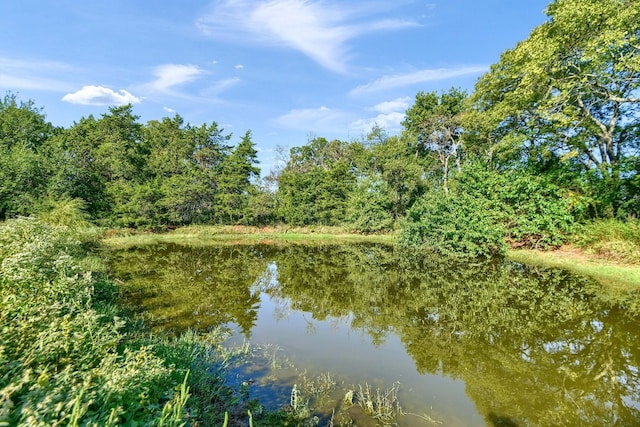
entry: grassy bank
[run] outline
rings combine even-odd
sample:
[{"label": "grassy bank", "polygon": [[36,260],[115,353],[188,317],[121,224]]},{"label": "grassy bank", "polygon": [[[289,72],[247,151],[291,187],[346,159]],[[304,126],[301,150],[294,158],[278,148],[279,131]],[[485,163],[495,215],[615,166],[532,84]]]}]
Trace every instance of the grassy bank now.
[{"label": "grassy bank", "polygon": [[254,413],[254,421],[267,426],[295,425],[301,418],[286,412],[267,412],[242,389],[227,383],[227,369],[246,355],[249,349],[245,347],[230,350],[223,345],[224,336],[218,331],[206,334],[187,333],[179,337],[161,337],[149,335],[141,323],[130,318],[118,307],[118,289],[108,276],[96,251],[99,247],[97,230],[48,224],[29,217],[0,223],[0,426],[47,426],[52,425],[85,426],[114,426],[118,425],[163,426],[245,425]]},{"label": "grassy bank", "polygon": [[640,220],[630,218],[625,221],[606,219],[591,221],[580,226],[572,237],[572,244],[552,251],[512,250],[508,252],[508,257],[519,262],[530,264],[562,268],[584,276],[592,277],[607,288],[613,290],[635,290],[640,289]]},{"label": "grassy bank", "polygon": [[521,263],[526,264],[565,269],[579,275],[591,277],[604,286],[618,290],[625,290],[640,289],[640,265],[625,264],[607,259],[576,248],[565,248],[553,251],[526,250],[524,249],[510,250],[506,253],[508,258]]},{"label": "grassy bank", "polygon": [[[545,251],[539,250],[512,249],[507,252],[507,257],[515,261],[527,264],[566,269],[576,274],[592,277],[603,285],[617,289],[631,289],[640,288],[640,259],[637,255],[638,249],[628,231],[629,225],[622,225],[614,221],[602,221],[585,226],[575,238],[576,245],[558,250]],[[102,241],[112,247],[122,248],[159,243],[174,243],[199,246],[206,245],[267,244],[332,244],[366,242],[393,244],[398,242],[396,234],[376,234],[366,235],[353,233],[341,227],[284,227],[206,226],[190,226],[163,233],[150,233],[127,230],[109,230]]]},{"label": "grassy bank", "polygon": [[103,241],[110,246],[122,248],[134,246],[168,242],[186,245],[237,244],[327,244],[365,242],[394,243],[398,240],[394,234],[380,234],[372,235],[356,234],[340,227],[257,227],[235,226],[188,226],[164,233],[142,233],[129,230],[111,230],[107,232]]}]

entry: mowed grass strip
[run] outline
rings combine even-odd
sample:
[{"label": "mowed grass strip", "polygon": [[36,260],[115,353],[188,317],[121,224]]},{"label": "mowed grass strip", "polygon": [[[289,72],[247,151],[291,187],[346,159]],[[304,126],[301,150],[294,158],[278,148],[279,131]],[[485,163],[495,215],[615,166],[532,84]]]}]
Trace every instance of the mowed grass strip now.
[{"label": "mowed grass strip", "polygon": [[562,249],[554,251],[545,251],[519,249],[507,251],[507,258],[520,263],[565,269],[579,275],[591,277],[603,285],[620,290],[631,290],[640,289],[640,265],[624,264],[590,255],[575,249]]},{"label": "mowed grass strip", "polygon": [[225,244],[231,245],[236,244],[332,244],[362,242],[370,242],[392,244],[397,242],[396,234],[383,234],[369,235],[353,233],[341,227],[316,227],[312,228],[292,227],[259,227],[237,226],[189,226],[162,233],[139,232],[128,230],[109,230],[105,232],[104,242],[109,246],[122,248],[160,243],[173,243],[198,246]]}]

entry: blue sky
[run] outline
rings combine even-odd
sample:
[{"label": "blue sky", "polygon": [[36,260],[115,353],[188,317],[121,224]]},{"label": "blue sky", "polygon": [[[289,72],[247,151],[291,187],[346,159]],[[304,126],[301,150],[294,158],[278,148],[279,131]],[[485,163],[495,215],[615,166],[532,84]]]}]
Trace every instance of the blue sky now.
[{"label": "blue sky", "polygon": [[277,159],[276,147],[301,146],[314,136],[352,140],[364,136],[375,122],[392,134],[398,132],[405,110],[410,107],[418,91],[443,91],[455,86],[471,91],[475,82],[503,52],[528,37],[532,29],[545,21],[545,0],[386,0],[86,0],[22,0],[0,2],[3,24],[0,33],[0,91],[16,93],[21,100],[34,100],[53,124],[67,127],[87,115],[101,116],[112,105],[132,103],[142,123],[178,114],[193,125],[216,122],[233,136],[234,144],[249,129],[258,148],[263,174],[267,173]]}]

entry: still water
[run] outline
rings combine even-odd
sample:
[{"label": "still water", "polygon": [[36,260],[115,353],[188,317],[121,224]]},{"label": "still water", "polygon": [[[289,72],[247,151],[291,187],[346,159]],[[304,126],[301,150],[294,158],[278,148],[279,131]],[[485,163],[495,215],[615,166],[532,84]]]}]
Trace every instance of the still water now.
[{"label": "still water", "polygon": [[[127,303],[147,316],[153,329],[177,331],[227,326],[269,355],[272,370],[295,367],[289,376],[261,371],[254,393],[275,407],[289,402],[291,386],[305,377],[329,373],[338,384],[338,394],[368,386],[383,393],[394,389],[405,414],[396,419],[399,426],[581,426],[640,425],[640,296],[636,293],[604,293],[595,282],[559,270],[531,267],[506,261],[470,263],[455,262],[381,244],[362,244],[309,246],[227,245],[196,247],[162,244],[116,251],[111,258],[115,276],[122,280]],[[340,396],[325,409],[330,412],[341,402]],[[359,426],[367,421],[355,418]]]}]

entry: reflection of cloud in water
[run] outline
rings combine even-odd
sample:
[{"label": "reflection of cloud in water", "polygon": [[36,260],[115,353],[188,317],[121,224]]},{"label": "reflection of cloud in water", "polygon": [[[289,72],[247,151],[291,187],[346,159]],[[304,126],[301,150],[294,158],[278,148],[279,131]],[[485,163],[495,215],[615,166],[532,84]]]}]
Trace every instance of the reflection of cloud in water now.
[{"label": "reflection of cloud in water", "polygon": [[[499,261],[469,265],[383,245],[255,246],[188,248],[168,245],[115,254],[116,277],[126,278],[125,292],[134,304],[169,327],[208,326],[237,323],[239,331],[256,345],[277,344],[299,369],[332,373],[348,384],[371,383],[390,385],[400,380],[400,401],[407,412],[422,413],[432,410],[447,424],[484,425],[492,419],[511,420],[519,425],[604,425],[616,420],[621,424],[632,424],[639,419],[640,386],[638,342],[640,325],[625,308],[637,305],[638,294],[602,297],[589,281],[564,272]],[[274,384],[279,394],[286,389]]]}]

